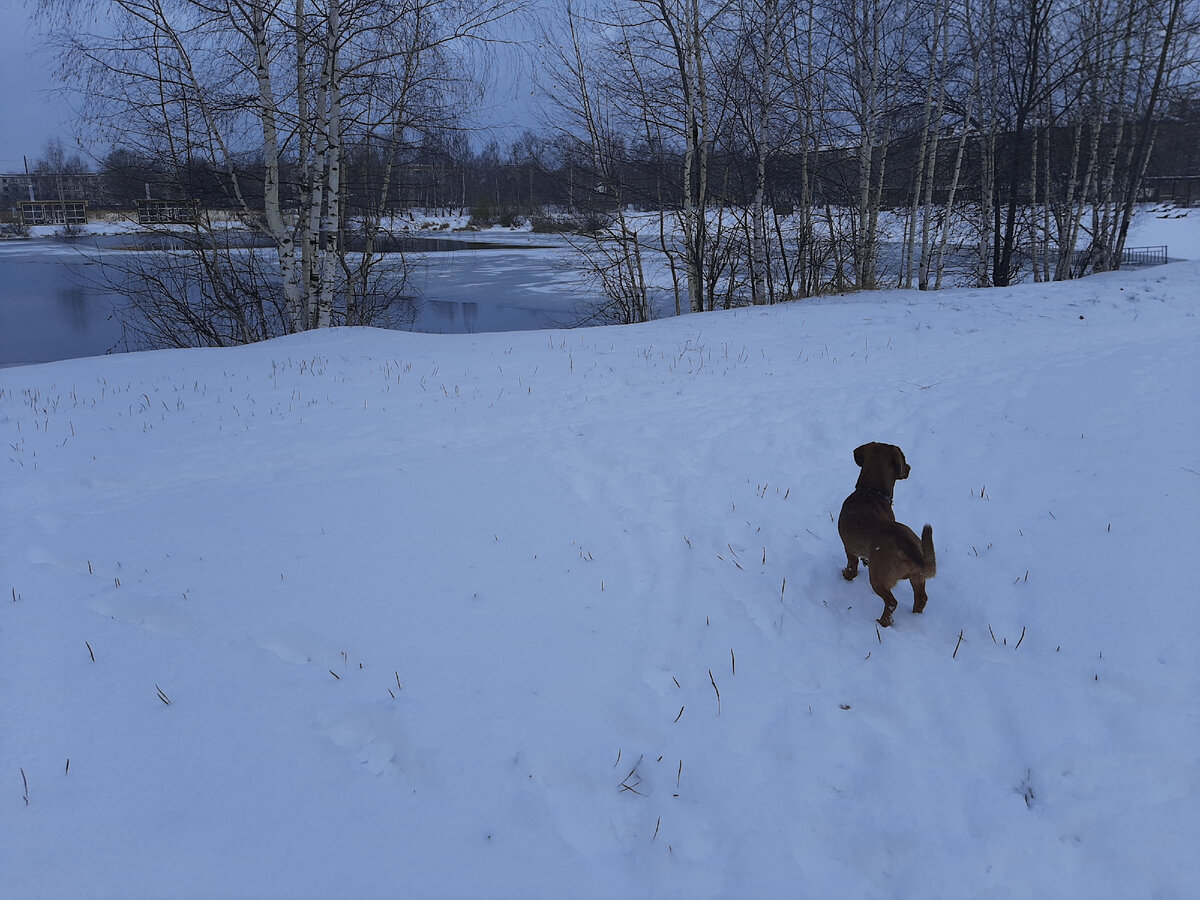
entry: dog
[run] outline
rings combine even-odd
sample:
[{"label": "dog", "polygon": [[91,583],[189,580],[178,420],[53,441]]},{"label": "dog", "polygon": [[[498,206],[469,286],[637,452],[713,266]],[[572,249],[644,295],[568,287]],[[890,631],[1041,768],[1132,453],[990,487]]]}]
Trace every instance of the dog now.
[{"label": "dog", "polygon": [[891,627],[898,602],[891,591],[900,580],[909,579],[914,595],[913,613],[922,613],[927,603],[926,580],[936,575],[936,562],[931,525],[925,524],[920,538],[907,526],[896,521],[892,508],[894,483],[909,476],[910,468],[901,449],[891,444],[871,442],[854,449],[854,460],[862,468],[854,490],[843,503],[838,522],[838,530],[845,548],[847,564],[842,573],[846,581],[857,577],[860,558],[868,567],[871,587],[884,601],[884,612],[877,622],[884,627]]}]

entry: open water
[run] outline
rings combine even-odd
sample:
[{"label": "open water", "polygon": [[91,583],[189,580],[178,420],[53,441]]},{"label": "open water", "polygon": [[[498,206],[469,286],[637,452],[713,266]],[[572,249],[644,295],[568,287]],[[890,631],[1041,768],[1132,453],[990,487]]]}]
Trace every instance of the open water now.
[{"label": "open water", "polygon": [[[577,321],[586,299],[568,263],[569,252],[561,242],[519,235],[504,244],[464,239],[410,240],[402,249],[417,253],[418,265],[410,283],[415,295],[404,317],[414,331],[440,333],[528,330],[569,325]],[[116,254],[133,252],[129,236],[73,239],[49,238],[0,241],[0,366],[45,362],[126,351],[118,312],[126,300],[103,285],[99,274],[102,262]]]}]

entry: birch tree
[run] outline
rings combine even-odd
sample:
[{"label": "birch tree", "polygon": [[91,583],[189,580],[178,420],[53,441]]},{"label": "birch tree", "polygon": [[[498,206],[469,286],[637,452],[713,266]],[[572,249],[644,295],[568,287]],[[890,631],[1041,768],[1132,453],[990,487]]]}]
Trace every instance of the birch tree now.
[{"label": "birch tree", "polygon": [[[951,0],[933,0],[929,9],[928,71],[923,108],[923,120],[917,164],[917,189],[913,193],[910,227],[913,245],[920,243],[917,265],[918,288],[925,291],[930,288],[934,234],[936,227],[934,208],[934,194],[938,179],[939,148],[944,128],[943,118],[949,89],[951,52]],[[943,215],[943,227],[947,226],[953,201],[950,197]],[[907,275],[911,287],[911,264],[913,248],[908,255],[910,266]]]},{"label": "birch tree", "polygon": [[844,0],[830,17],[831,39],[839,50],[843,63],[844,104],[853,121],[848,138],[854,141],[857,160],[856,196],[854,202],[854,282],[859,289],[873,289],[878,283],[878,252],[880,215],[896,96],[899,89],[898,75],[908,46],[910,5],[904,0]]},{"label": "birch tree", "polygon": [[781,0],[749,0],[739,6],[737,19],[731,24],[736,30],[729,38],[732,51],[724,56],[722,68],[723,89],[730,95],[730,105],[744,143],[734,144],[733,153],[746,157],[751,178],[748,208],[743,215],[750,301],[754,306],[769,303],[776,299],[767,216],[768,163],[776,155],[780,142],[778,119],[783,83],[781,78],[783,18],[789,11]]},{"label": "birch tree", "polygon": [[641,22],[627,24],[626,28],[638,28],[638,42],[644,53],[643,58],[656,60],[662,77],[663,98],[678,112],[674,127],[682,144],[681,205],[679,216],[683,249],[682,256],[689,307],[693,312],[712,307],[715,288],[709,262],[714,249],[708,211],[710,197],[709,162],[717,131],[706,66],[709,61],[707,44],[715,13],[701,0],[634,0],[642,13]]},{"label": "birch tree", "polygon": [[1135,106],[1142,111],[1135,125],[1136,133],[1123,190],[1115,237],[1109,256],[1115,266],[1119,267],[1132,218],[1155,138],[1157,112],[1171,88],[1176,72],[1189,71],[1195,78],[1196,58],[1193,51],[1200,19],[1194,6],[1189,17],[1183,0],[1151,0],[1146,6],[1146,27],[1139,33],[1144,43],[1139,52],[1148,81],[1137,95],[1141,102]]},{"label": "birch tree", "polygon": [[[818,240],[816,230],[819,173],[823,148],[833,143],[830,134],[834,126],[828,111],[828,77],[831,70],[827,57],[831,50],[831,42],[817,27],[818,11],[813,4],[805,4],[784,17],[784,37],[782,61],[787,106],[796,125],[786,145],[798,163],[798,188],[791,226],[796,249],[794,269],[788,279],[789,291],[793,281],[800,298],[819,293],[825,281],[825,270],[835,239],[832,227],[825,241]],[[788,256],[782,223],[777,221],[776,232],[782,260],[786,263]]]}]

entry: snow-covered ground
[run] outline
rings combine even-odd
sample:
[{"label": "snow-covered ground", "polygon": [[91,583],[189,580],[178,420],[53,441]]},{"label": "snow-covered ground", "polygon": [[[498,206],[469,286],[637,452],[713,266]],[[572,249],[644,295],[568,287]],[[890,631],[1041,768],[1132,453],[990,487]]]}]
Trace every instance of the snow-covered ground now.
[{"label": "snow-covered ground", "polygon": [[[1200,880],[1200,683],[1195,556],[1200,543],[1200,261],[1048,285],[924,294],[894,291],[593,330],[442,336],[357,329],[310,333],[247,348],[134,354],[1,369],[0,894],[6,897],[1194,897]],[[871,439],[902,445],[913,473],[896,487],[896,515],[913,527],[932,522],[940,567],[923,617],[900,608],[894,629],[875,628],[881,605],[863,578],[847,584],[834,520],[857,475],[852,448]]]},{"label": "snow-covered ground", "polygon": [[[471,218],[468,211],[455,209],[438,211],[413,211],[397,217],[390,222],[390,227],[397,232],[425,232],[462,231],[469,227]],[[137,223],[135,213],[131,212],[94,212],[89,215],[89,220],[85,225],[74,226],[74,234],[95,236],[118,235],[142,232],[147,229]],[[48,238],[60,236],[63,231],[62,225],[37,225],[28,227],[29,236],[35,238]],[[189,231],[191,226],[181,225],[155,225],[153,231]],[[232,229],[241,229],[246,226],[231,214],[226,216],[223,224]],[[528,232],[530,227],[524,225],[517,229],[503,229],[498,226],[489,230],[499,234],[513,231]],[[214,213],[214,224],[222,224],[222,213]]]}]

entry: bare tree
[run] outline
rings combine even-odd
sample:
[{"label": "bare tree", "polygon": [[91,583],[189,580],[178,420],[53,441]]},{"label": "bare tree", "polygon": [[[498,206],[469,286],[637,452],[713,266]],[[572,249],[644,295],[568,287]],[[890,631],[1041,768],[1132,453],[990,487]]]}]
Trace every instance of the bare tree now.
[{"label": "bare tree", "polygon": [[593,220],[574,241],[589,274],[597,282],[603,300],[587,314],[586,321],[625,323],[648,321],[651,311],[640,236],[628,213],[628,188],[623,170],[625,143],[620,128],[621,117],[613,106],[615,93],[589,60],[613,53],[613,44],[597,39],[593,20],[580,16],[570,0],[564,5],[561,36],[547,34],[548,65],[556,84],[551,96],[560,114],[560,126],[583,161],[579,172],[591,180],[587,213]]},{"label": "bare tree", "polygon": [[896,99],[900,86],[898,80],[910,38],[910,5],[904,0],[846,0],[833,8],[829,19],[830,37],[844,62],[838,75],[850,121],[846,123],[846,140],[854,141],[857,159],[856,195],[854,199],[854,283],[860,290],[877,287],[879,226]]},{"label": "bare tree", "polygon": [[698,0],[634,0],[640,16],[638,20],[624,23],[627,30],[633,30],[641,64],[655,67],[658,108],[645,107],[643,114],[666,128],[683,149],[680,175],[681,203],[678,218],[681,233],[682,261],[690,310],[713,309],[723,255],[710,218],[710,161],[723,110],[711,95],[709,41],[715,30],[716,18],[724,13],[727,6]]},{"label": "bare tree", "polygon": [[731,27],[736,29],[725,41],[730,47],[720,58],[718,68],[722,90],[727,94],[736,126],[733,153],[745,158],[750,177],[748,208],[738,216],[742,221],[750,302],[755,305],[774,302],[775,296],[767,206],[768,184],[768,163],[776,154],[781,141],[777,119],[782,101],[780,72],[782,67],[783,3],[779,0],[749,0],[740,6]]}]

